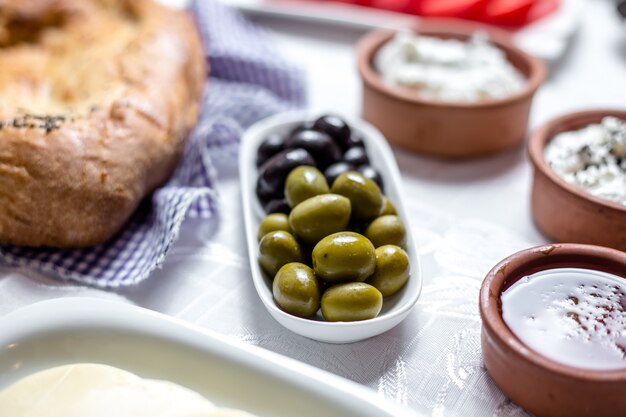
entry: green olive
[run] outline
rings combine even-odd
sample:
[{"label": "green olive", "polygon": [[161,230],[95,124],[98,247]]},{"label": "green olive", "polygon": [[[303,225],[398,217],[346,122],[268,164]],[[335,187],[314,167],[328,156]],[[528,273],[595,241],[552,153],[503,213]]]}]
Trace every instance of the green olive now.
[{"label": "green olive", "polygon": [[379,215],[383,207],[383,201],[382,194],[379,187],[375,182],[354,171],[349,171],[340,175],[334,182],[331,188],[331,192],[337,194],[347,197],[351,203],[353,217],[358,220],[367,221],[374,219]]},{"label": "green olive", "polygon": [[308,317],[314,315],[318,310],[320,306],[321,288],[311,268],[303,263],[294,262],[285,265],[279,270],[274,279],[273,284],[273,295],[277,304],[281,309],[290,314],[302,317]]},{"label": "green olive", "polygon": [[314,244],[324,237],[333,233],[343,230],[347,227],[350,218],[351,210],[350,200],[342,196],[334,194],[323,194],[308,199],[297,205],[291,212],[289,216],[289,223],[292,230],[297,237],[303,241],[310,244]]},{"label": "green olive", "polygon": [[397,211],[393,203],[385,196],[383,196],[383,207],[380,216],[389,215],[396,215]]},{"label": "green olive", "polygon": [[285,185],[285,196],[290,207],[293,208],[303,201],[317,195],[329,193],[329,186],[324,176],[317,168],[309,166],[299,166],[291,171],[287,177]]},{"label": "green olive", "polygon": [[328,236],[321,240],[314,248],[312,254],[312,260],[313,268],[317,276],[325,282],[334,283],[353,281],[364,281],[375,272],[375,248],[369,240],[360,234],[352,232],[340,232]]},{"label": "green olive", "polygon": [[275,231],[281,230],[286,231],[291,233],[291,229],[290,229],[287,215],[282,213],[273,213],[265,217],[261,222],[259,226],[257,238],[260,241],[264,235],[270,232]]},{"label": "green olive", "polygon": [[303,258],[302,251],[298,242],[289,232],[283,231],[272,231],[263,236],[259,244],[259,262],[263,270],[269,274],[273,278],[280,268],[285,265],[292,262],[302,262]]},{"label": "green olive", "polygon": [[402,247],[406,246],[406,230],[404,225],[397,215],[385,215],[375,219],[367,228],[364,235],[377,247],[389,244],[396,245]]},{"label": "green olive", "polygon": [[328,321],[354,321],[365,320],[374,318],[380,313],[383,301],[383,297],[379,290],[369,284],[358,282],[352,282],[332,286],[325,291],[321,300],[321,308],[324,318]]},{"label": "green olive", "polygon": [[409,258],[406,252],[398,246],[392,245],[385,245],[376,249],[376,269],[374,273],[366,282],[378,289],[385,297],[394,294],[402,288],[408,280],[410,275],[410,267]]}]

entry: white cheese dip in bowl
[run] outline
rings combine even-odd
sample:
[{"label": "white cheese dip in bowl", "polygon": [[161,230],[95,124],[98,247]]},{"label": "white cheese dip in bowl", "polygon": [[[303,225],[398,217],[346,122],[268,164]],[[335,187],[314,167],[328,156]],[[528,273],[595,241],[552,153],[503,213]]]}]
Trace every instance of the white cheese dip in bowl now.
[{"label": "white cheese dip in bowl", "polygon": [[381,47],[374,57],[374,66],[384,81],[390,85],[412,89],[423,98],[442,101],[476,102],[480,100],[502,98],[520,91],[524,87],[526,80],[523,74],[507,60],[505,53],[491,42],[486,32],[475,32],[466,40],[446,39],[409,32],[397,32],[392,39]]},{"label": "white cheese dip in bowl", "polygon": [[445,158],[466,158],[491,154],[517,145],[524,139],[533,95],[546,77],[546,67],[541,61],[525,53],[515,46],[506,32],[478,23],[446,19],[424,19],[419,22],[412,33],[399,33],[392,31],[376,31],[366,34],[359,43],[357,49],[358,68],[363,82],[363,117],[380,129],[392,144],[417,152]]},{"label": "white cheese dip in bowl", "polygon": [[528,144],[529,155],[534,168],[531,202],[533,218],[537,226],[547,237],[559,242],[586,243],[612,247],[626,252],[626,138],[624,134],[626,127],[626,111],[612,110],[597,110],[570,114],[550,121],[533,133]]}]

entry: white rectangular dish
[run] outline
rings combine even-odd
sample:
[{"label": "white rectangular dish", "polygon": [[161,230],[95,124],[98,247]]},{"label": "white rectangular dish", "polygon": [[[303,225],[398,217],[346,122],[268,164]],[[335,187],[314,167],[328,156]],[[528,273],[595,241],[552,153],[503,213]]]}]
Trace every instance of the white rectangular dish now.
[{"label": "white rectangular dish", "polygon": [[[329,24],[350,27],[363,30],[378,29],[388,29],[397,30],[405,28],[412,28],[421,18],[416,16],[390,11],[365,7],[353,4],[330,1],[276,0],[222,0],[225,4],[252,16],[270,16],[321,24]],[[562,0],[559,8],[556,12],[514,32],[513,36],[517,45],[529,53],[550,62],[554,62],[564,55],[569,44],[573,41],[574,35],[579,27],[585,0]]]},{"label": "white rectangular dish", "polygon": [[320,316],[309,319],[293,316],[281,310],[274,302],[271,279],[262,272],[257,259],[258,253],[258,243],[257,234],[259,225],[264,215],[263,210],[255,194],[255,187],[258,175],[258,170],[255,163],[258,147],[265,138],[274,133],[284,134],[291,131],[300,123],[316,119],[319,115],[295,112],[279,114],[258,122],[246,131],[242,138],[240,149],[239,170],[246,237],[251,270],[255,287],[263,303],[271,315],[282,325],[292,331],[306,337],[329,343],[350,343],[378,335],[392,328],[401,322],[411,311],[418,299],[422,285],[421,269],[415,243],[411,233],[401,191],[401,177],[391,149],[383,135],[371,125],[361,120],[344,118],[351,128],[361,134],[372,166],[380,172],[385,188],[385,194],[394,204],[399,216],[406,225],[407,237],[406,251],[409,256],[411,268],[411,276],[405,287],[396,294],[385,298],[381,312],[375,319],[351,322],[326,322]]},{"label": "white rectangular dish", "polygon": [[242,409],[261,417],[402,417],[415,416],[411,412],[401,409],[379,397],[371,390],[332,374],[265,350],[233,341],[225,337],[158,313],[121,303],[87,298],[65,298],[41,302],[18,310],[0,319],[0,390],[32,373],[58,365],[89,362],[106,364],[124,369],[143,377],[168,380],[195,390],[219,406]]}]

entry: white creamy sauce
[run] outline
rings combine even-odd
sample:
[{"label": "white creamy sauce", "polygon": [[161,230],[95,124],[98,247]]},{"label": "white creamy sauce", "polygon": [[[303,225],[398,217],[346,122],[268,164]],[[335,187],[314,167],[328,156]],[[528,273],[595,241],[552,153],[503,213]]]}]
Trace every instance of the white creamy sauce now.
[{"label": "white creamy sauce", "polygon": [[129,372],[105,365],[91,364],[77,364],[53,368],[33,374],[15,383],[0,393],[0,416],[23,417],[255,417],[250,414],[236,410],[218,408],[209,401],[197,393],[181,386],[166,381],[143,379]]},{"label": "white creamy sauce", "polygon": [[539,272],[523,278],[516,282],[501,295],[503,319],[512,332],[527,346],[540,354],[557,362],[579,368],[598,370],[626,369],[626,279],[610,274],[593,270],[574,268],[558,268]]},{"label": "white creamy sauce", "polygon": [[614,117],[605,117],[600,124],[591,124],[579,130],[560,133],[549,142],[545,150],[545,159],[553,170],[566,181],[580,187],[592,195],[626,205],[626,122]]},{"label": "white creamy sauce", "polygon": [[526,82],[525,77],[506,58],[504,52],[490,42],[484,33],[475,33],[467,42],[451,39],[446,40],[434,37],[421,36],[408,32],[398,32],[394,38],[383,46],[376,55],[374,65],[384,81],[389,84],[414,89],[423,97],[446,101],[463,101],[470,102],[485,99],[506,97],[522,89]]}]

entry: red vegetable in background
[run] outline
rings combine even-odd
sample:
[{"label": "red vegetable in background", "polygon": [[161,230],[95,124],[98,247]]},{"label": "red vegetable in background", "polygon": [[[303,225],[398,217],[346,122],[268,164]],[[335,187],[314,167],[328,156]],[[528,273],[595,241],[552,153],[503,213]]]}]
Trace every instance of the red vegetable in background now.
[{"label": "red vegetable in background", "polygon": [[524,22],[529,12],[536,2],[538,0],[490,0],[484,9],[482,15],[477,17],[483,21],[503,25],[518,25]]},{"label": "red vegetable in background", "polygon": [[413,9],[414,0],[369,0],[368,2],[370,7],[386,10],[394,11],[398,12],[411,13]]},{"label": "red vegetable in background", "polygon": [[[348,3],[367,7],[428,17],[444,17],[459,18],[483,22],[506,27],[519,27],[533,22],[540,19],[556,10],[560,4],[560,0],[330,0],[332,2]],[[318,0],[323,3],[329,0]]]},{"label": "red vegetable in background", "polygon": [[467,17],[471,16],[478,11],[482,10],[491,0],[422,0],[419,5],[415,10],[419,15],[426,16],[453,17]]},{"label": "red vegetable in background", "polygon": [[540,19],[549,14],[553,12],[558,8],[560,4],[560,0],[539,0],[533,7],[528,14],[526,21],[522,24],[528,24]]}]

